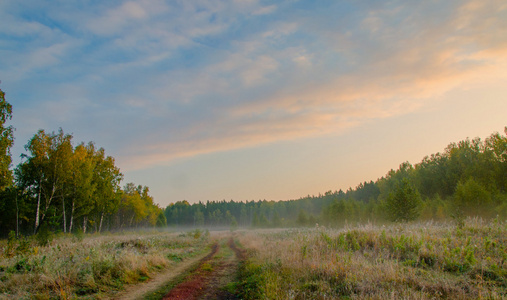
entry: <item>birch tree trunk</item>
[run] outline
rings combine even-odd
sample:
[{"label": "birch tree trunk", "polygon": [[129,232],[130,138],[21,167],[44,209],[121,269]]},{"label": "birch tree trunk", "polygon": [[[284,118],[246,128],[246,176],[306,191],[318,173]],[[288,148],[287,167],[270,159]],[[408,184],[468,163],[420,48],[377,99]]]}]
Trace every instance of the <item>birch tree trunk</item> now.
[{"label": "birch tree trunk", "polygon": [[98,232],[101,233],[102,225],[103,223],[104,211],[102,211],[101,214],[99,226]]},{"label": "birch tree trunk", "polygon": [[87,225],[87,221],[88,217],[86,215],[83,219],[83,233],[86,233],[87,226],[85,225]]},{"label": "birch tree trunk", "polygon": [[36,212],[35,221],[34,234],[36,233],[39,226],[39,211],[40,207],[41,193],[42,188],[41,185],[42,178],[40,178],[39,183],[39,190],[37,200]]},{"label": "birch tree trunk", "polygon": [[66,230],[67,226],[66,219],[65,202],[65,200],[62,194],[62,202],[63,218],[63,229],[64,233],[68,232]]},{"label": "birch tree trunk", "polygon": [[72,200],[71,213],[70,217],[70,221],[69,232],[72,232],[73,225],[73,221],[75,206],[74,200]]}]

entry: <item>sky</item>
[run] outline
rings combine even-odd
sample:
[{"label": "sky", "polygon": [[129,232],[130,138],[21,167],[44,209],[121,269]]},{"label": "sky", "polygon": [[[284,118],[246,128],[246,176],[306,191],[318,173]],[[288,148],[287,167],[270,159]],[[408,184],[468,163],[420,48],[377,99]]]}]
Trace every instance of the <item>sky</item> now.
[{"label": "sky", "polygon": [[16,128],[12,167],[19,163],[26,143],[40,129],[72,133],[74,143],[93,141],[115,159],[127,182],[148,186],[155,201],[162,207],[177,201],[236,200],[287,200],[357,186],[360,182],[376,180],[406,161],[417,164],[424,156],[443,151],[449,143],[476,137],[485,138],[494,132],[502,132],[507,124],[507,2],[503,0],[360,1],[334,0],[290,0],[272,1],[250,0],[142,0],[138,1],[2,0],[0,4],[0,87],[13,107],[12,125]]}]

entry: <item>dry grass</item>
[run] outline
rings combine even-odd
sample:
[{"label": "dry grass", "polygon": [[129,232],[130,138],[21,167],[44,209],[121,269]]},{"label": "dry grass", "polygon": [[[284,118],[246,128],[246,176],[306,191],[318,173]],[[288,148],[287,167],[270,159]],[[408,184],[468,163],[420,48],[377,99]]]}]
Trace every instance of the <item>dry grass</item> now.
[{"label": "dry grass", "polygon": [[60,236],[44,247],[37,246],[35,241],[29,240],[24,249],[14,250],[20,246],[11,247],[12,251],[6,251],[8,246],[6,241],[2,241],[0,255],[0,299],[11,299],[34,298],[39,299],[100,298],[107,298],[122,289],[124,285],[144,281],[156,274],[160,270],[172,267],[180,261],[204,249],[207,243],[208,236],[200,235],[196,238],[194,233],[188,234],[164,233],[156,232],[152,233],[115,235],[89,236],[80,241],[74,237],[69,235]]},{"label": "dry grass", "polygon": [[[339,230],[322,228],[269,231],[246,231],[235,233],[236,238],[248,252],[248,260],[242,265],[241,279],[238,283],[243,299],[354,299],[431,299],[440,298],[463,299],[477,298],[500,299],[507,298],[507,222],[485,222],[479,219],[469,219],[461,229],[450,223],[421,223],[394,225],[385,227],[367,225],[347,228]],[[7,241],[0,241],[0,299],[52,299],[87,298],[102,299],[112,297],[126,285],[141,282],[155,275],[159,270],[171,268],[186,258],[204,250],[209,241],[209,236],[198,230],[184,234],[164,233],[88,236],[81,240],[69,235],[60,236],[44,247],[37,246],[34,240],[9,245]],[[215,233],[217,239],[231,233]]]},{"label": "dry grass", "polygon": [[251,249],[250,258],[244,272],[244,286],[253,285],[247,280],[253,280],[260,291],[258,297],[270,299],[325,299],[348,298],[394,299],[475,298],[502,299],[507,297],[507,273],[506,269],[507,251],[507,223],[486,223],[477,219],[467,220],[464,229],[457,229],[453,224],[404,224],[385,227],[365,226],[335,230],[320,228],[308,230],[289,230],[277,233],[246,232],[239,235],[239,239],[244,248]]}]

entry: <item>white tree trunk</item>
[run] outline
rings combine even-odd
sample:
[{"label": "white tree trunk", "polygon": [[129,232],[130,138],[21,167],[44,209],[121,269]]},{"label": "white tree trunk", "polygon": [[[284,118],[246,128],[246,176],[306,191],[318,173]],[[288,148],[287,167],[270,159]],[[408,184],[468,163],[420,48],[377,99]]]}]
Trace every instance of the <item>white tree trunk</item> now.
[{"label": "white tree trunk", "polygon": [[38,194],[36,210],[35,223],[34,230],[34,234],[36,233],[39,226],[39,212],[40,208],[41,190],[42,189],[41,185],[42,177],[39,181],[39,190]]},{"label": "white tree trunk", "polygon": [[101,214],[99,226],[98,232],[101,233],[102,226],[103,222],[104,213],[102,210]]},{"label": "white tree trunk", "polygon": [[83,220],[83,233],[86,233],[87,223],[87,219],[88,219],[86,215]]},{"label": "white tree trunk", "polygon": [[71,211],[70,219],[69,232],[72,232],[73,225],[73,221],[75,206],[74,200],[72,200],[72,204]]},{"label": "white tree trunk", "polygon": [[66,230],[67,225],[66,220],[65,201],[64,198],[62,196],[62,202],[63,218],[63,227],[64,233],[68,232]]}]

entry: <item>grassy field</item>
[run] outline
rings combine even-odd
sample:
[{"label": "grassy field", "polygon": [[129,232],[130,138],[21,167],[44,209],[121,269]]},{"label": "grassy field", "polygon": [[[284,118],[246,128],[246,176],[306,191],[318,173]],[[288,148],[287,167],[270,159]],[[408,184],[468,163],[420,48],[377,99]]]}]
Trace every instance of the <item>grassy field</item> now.
[{"label": "grassy field", "polygon": [[151,232],[119,234],[121,235],[80,236],[64,235],[58,236],[46,246],[40,246],[36,239],[31,239],[16,241],[2,241],[0,245],[0,299],[71,299],[76,298],[105,299],[110,298],[130,284],[134,284],[145,281],[158,274],[161,270],[171,268],[188,258],[207,250],[209,235],[200,231],[192,231],[184,234]]},{"label": "grassy field", "polygon": [[339,298],[404,299],[427,299],[442,298],[465,299],[507,299],[507,223],[486,223],[479,220],[467,220],[464,227],[460,229],[451,224],[402,224],[385,227],[365,226],[335,230],[320,228],[308,230],[288,230],[277,232],[246,232],[238,235],[239,242],[249,250],[249,258],[242,268],[243,299],[335,299]]},{"label": "grassy field", "polygon": [[[456,299],[507,299],[507,222],[487,222],[477,219],[468,219],[460,229],[454,223],[413,223],[384,226],[364,225],[340,229],[315,228],[309,229],[249,230],[208,234],[207,231],[195,230],[184,233],[169,233],[151,232],[110,235],[58,236],[44,247],[37,239],[5,240],[0,242],[0,299],[98,299],[121,298],[121,290],[152,280],[160,274],[211,251],[210,245],[219,245],[220,250],[213,260],[201,263],[200,268],[209,274],[206,285],[225,286],[229,295],[234,294],[240,299],[415,299],[451,298]],[[239,264],[225,263],[233,259],[232,250],[238,251]],[[220,277],[222,273],[228,273],[222,279],[210,277]]]}]

